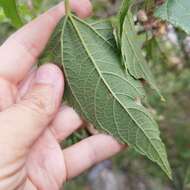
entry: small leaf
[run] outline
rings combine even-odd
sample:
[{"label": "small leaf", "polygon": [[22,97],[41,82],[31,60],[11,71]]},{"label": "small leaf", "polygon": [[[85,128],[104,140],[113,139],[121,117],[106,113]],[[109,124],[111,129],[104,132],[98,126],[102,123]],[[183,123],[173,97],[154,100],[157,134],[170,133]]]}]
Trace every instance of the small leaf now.
[{"label": "small leaf", "polygon": [[155,15],[155,16],[160,18],[169,22],[175,26],[180,28],[186,32],[188,34],[190,34],[190,14],[189,9],[190,11],[190,5],[189,0],[166,0],[164,4],[156,10]]},{"label": "small leaf", "polygon": [[14,0],[0,0],[0,5],[3,9],[5,13],[5,14],[11,21],[14,26],[18,28],[22,26],[22,21],[18,13],[17,8],[16,1]]},{"label": "small leaf", "polygon": [[157,91],[157,93],[161,96],[162,100],[163,98],[161,95],[159,90],[156,85],[155,80],[152,74],[144,56],[143,56],[141,48],[138,42],[138,37],[135,30],[135,24],[134,26],[133,16],[131,12],[131,5],[130,1],[126,1],[124,0],[123,2],[123,6],[121,9],[120,13],[119,22],[121,26],[116,30],[120,31],[120,39],[121,51],[125,67],[129,72],[135,79],[144,79],[150,84],[153,89]]},{"label": "small leaf", "polygon": [[120,8],[118,16],[117,31],[117,37],[118,39],[116,40],[120,42],[121,40],[122,33],[123,29],[123,24],[127,13],[132,2],[132,0],[123,0]]},{"label": "small leaf", "polygon": [[122,34],[121,41],[121,50],[125,65],[126,65],[126,68],[133,77],[137,79],[144,79],[150,84],[153,89],[157,91],[157,93],[161,96],[160,92],[156,85],[155,80],[146,61],[138,42],[138,37],[135,30],[133,20],[132,15],[129,11],[127,16],[126,16],[124,21]]},{"label": "small leaf", "polygon": [[74,107],[81,115],[95,126],[99,130],[110,134],[124,143],[128,144],[134,148],[139,152],[158,164],[166,173],[171,179],[171,172],[164,145],[159,136],[159,130],[157,125],[153,118],[143,106],[136,103],[136,100],[140,97],[144,96],[144,91],[140,82],[136,80],[128,74],[125,73],[121,67],[120,60],[118,53],[94,28],[87,23],[74,16],[69,16],[64,25],[61,39],[62,53],[62,63],[67,82],[66,98],[70,105]]}]

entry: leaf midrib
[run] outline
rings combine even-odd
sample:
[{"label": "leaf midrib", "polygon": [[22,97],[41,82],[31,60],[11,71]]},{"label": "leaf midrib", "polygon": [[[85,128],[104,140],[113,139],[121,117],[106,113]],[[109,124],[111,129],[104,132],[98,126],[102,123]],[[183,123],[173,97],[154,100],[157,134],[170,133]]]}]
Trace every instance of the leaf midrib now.
[{"label": "leaf midrib", "polygon": [[[104,84],[108,89],[113,96],[118,102],[121,106],[129,115],[138,127],[139,125],[139,124],[131,115],[128,111],[122,104],[119,99],[115,96],[115,92],[114,94],[105,80],[101,73],[102,72],[98,70],[100,69],[96,66],[94,59],[91,55],[86,46],[84,41],[83,40],[79,31],[77,28],[77,27],[73,21],[73,18],[72,17],[76,18],[75,16],[69,16],[69,20],[70,19],[72,24],[75,29],[78,36],[86,52],[90,58],[96,69],[99,75],[104,83]],[[146,138],[147,138],[151,145],[157,153],[166,170],[167,172],[168,170],[159,153],[155,147],[151,142],[152,142],[146,134],[144,130],[140,127],[139,128],[144,134]],[[82,23],[88,26],[91,30],[96,32],[97,35],[97,32],[90,26],[85,22],[84,22],[77,18],[77,20],[81,23]],[[100,36],[104,41],[104,38],[98,34],[99,38]],[[118,133],[119,135],[119,132]]]}]

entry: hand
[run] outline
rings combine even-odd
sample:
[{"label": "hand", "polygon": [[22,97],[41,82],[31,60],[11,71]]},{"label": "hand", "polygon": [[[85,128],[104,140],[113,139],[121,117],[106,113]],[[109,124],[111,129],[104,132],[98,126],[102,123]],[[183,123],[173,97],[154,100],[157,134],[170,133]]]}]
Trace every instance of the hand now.
[{"label": "hand", "polygon": [[[30,23],[11,36],[0,48],[0,118],[0,190],[58,190],[64,181],[78,175],[85,170],[94,164],[115,154],[121,150],[122,146],[119,144],[110,136],[101,134],[90,137],[62,151],[58,142],[65,139],[80,126],[82,121],[72,108],[66,106],[60,107],[60,105],[64,89],[64,79],[62,73],[57,66],[50,64],[43,65],[38,69],[32,66],[44,48],[49,38],[55,27],[65,12],[63,4],[60,4]],[[71,0],[71,8],[81,17],[85,17],[89,15],[91,11],[91,3],[87,0]]]}]

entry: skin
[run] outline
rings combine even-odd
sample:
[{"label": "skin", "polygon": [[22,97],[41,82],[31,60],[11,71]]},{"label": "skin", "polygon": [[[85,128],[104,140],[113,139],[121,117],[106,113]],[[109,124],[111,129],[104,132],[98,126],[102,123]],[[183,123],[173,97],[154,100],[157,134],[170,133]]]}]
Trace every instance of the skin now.
[{"label": "skin", "polygon": [[[57,66],[49,63],[37,69],[34,65],[38,57],[43,50],[49,38],[55,27],[65,12],[64,5],[60,4],[26,25],[8,39],[0,48],[0,111],[0,190],[57,190],[61,187],[63,182],[76,176],[93,165],[119,152],[124,147],[108,135],[99,134],[89,137],[74,145],[63,150],[59,147],[59,142],[65,139],[81,126],[82,121],[72,108],[60,105],[64,90],[64,78],[62,73]],[[89,0],[70,0],[71,8],[82,18],[89,16],[92,8]]]}]

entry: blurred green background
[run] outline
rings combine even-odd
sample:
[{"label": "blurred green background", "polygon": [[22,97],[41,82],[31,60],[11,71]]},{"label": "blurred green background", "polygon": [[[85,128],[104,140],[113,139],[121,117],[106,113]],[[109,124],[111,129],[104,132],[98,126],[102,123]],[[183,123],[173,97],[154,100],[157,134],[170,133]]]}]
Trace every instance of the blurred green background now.
[{"label": "blurred green background", "polygon": [[[155,9],[145,0],[139,0],[137,8],[138,12],[137,27],[139,34],[139,41],[142,45],[148,61],[151,67],[157,81],[159,87],[167,102],[161,102],[159,98],[154,92],[147,88],[148,98],[146,102],[149,109],[154,115],[158,122],[160,127],[162,137],[167,147],[169,158],[174,174],[174,182],[169,181],[159,168],[151,162],[142,157],[130,150],[125,151],[119,155],[96,166],[88,171],[84,174],[66,183],[64,189],[71,190],[160,190],[186,190],[190,189],[190,169],[189,165],[190,155],[190,70],[190,38],[184,32],[169,25],[153,19],[150,12]],[[19,13],[24,23],[29,21],[58,2],[60,0],[18,0],[19,9]],[[94,16],[98,18],[113,17],[117,12],[121,0],[93,0]],[[16,30],[10,23],[10,20],[6,18],[2,9],[0,7],[0,43],[2,43],[10,34]],[[138,22],[139,15],[142,17],[146,10],[148,19],[146,22]]]}]

